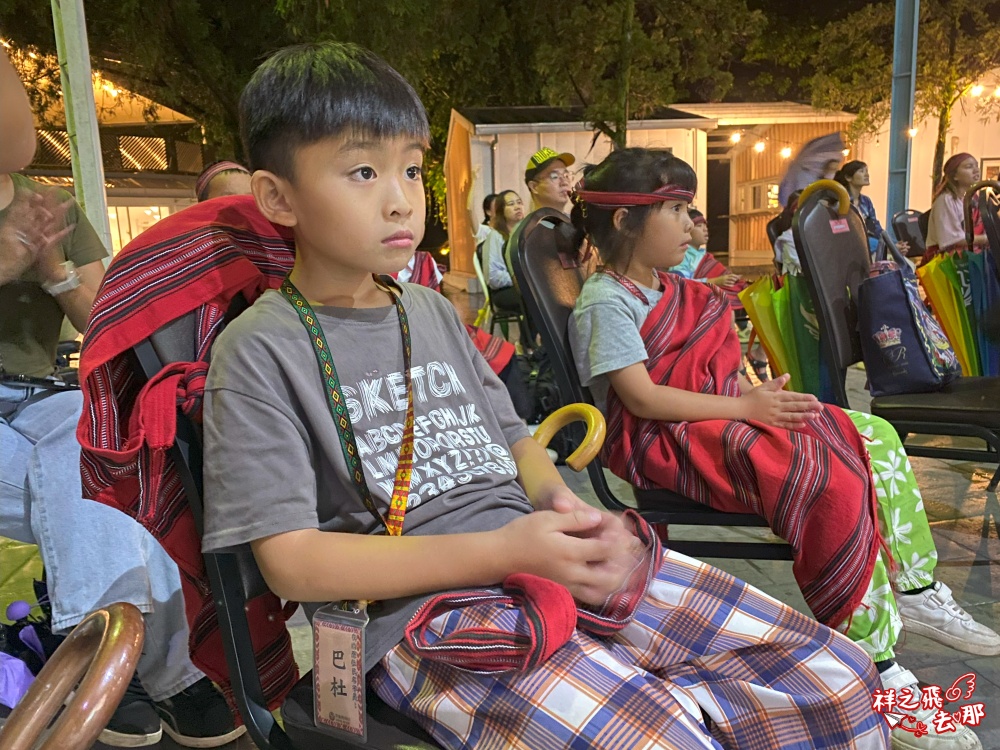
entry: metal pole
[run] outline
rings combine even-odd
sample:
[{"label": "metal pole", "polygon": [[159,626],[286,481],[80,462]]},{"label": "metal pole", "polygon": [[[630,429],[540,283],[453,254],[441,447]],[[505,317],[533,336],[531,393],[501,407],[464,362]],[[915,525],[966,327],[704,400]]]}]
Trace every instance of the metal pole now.
[{"label": "metal pole", "polygon": [[909,177],[912,142],[908,132],[913,126],[919,14],[919,0],[896,0],[895,15],[893,68],[889,141],[889,165],[886,222],[890,227],[892,217],[898,212],[906,209],[909,198]]},{"label": "metal pole", "polygon": [[67,130],[71,150],[72,168],[76,197],[105,246],[110,250],[112,246],[104,181],[104,172],[90,62],[90,58],[83,4],[83,0],[51,0]]}]

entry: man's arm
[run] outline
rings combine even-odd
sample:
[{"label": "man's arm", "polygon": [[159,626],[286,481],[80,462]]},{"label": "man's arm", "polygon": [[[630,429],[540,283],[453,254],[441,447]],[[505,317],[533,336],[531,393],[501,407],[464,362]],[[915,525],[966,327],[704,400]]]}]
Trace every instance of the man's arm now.
[{"label": "man's arm", "polygon": [[[81,282],[76,288],[55,296],[56,300],[71,323],[78,331],[85,332],[91,310],[105,270],[102,261],[96,261],[76,269]],[[65,270],[61,265],[47,271],[46,282],[55,283],[65,280],[66,276]]]}]

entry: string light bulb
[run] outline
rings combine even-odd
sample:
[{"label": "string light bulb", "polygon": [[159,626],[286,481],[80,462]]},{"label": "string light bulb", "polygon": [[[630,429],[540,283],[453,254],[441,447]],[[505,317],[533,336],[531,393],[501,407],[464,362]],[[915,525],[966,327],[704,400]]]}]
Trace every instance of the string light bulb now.
[{"label": "string light bulb", "polygon": [[787,146],[781,149],[780,154],[783,159],[789,159],[792,153],[792,149]]},{"label": "string light bulb", "polygon": [[730,135],[730,141],[735,144],[740,142],[742,138],[742,134],[739,130],[735,132]]},{"label": "string light bulb", "polygon": [[973,97],[978,97],[982,95],[984,91],[984,86],[980,84],[977,84],[970,89],[970,92]]},{"label": "string light bulb", "polygon": [[758,153],[762,153],[766,148],[765,141],[761,140],[754,144],[754,150]]},{"label": "string light bulb", "polygon": [[908,136],[912,139],[913,138],[915,138],[918,133],[918,129],[916,128],[910,128],[907,132]]}]

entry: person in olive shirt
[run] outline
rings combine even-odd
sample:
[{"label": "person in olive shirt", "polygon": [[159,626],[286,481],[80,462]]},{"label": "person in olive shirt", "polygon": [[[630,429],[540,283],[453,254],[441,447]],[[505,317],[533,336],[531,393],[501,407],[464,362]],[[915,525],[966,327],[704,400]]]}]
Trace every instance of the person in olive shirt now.
[{"label": "person in olive shirt", "polygon": [[56,347],[64,315],[80,331],[84,330],[104,269],[102,261],[108,253],[77,203],[65,191],[46,189],[22,175],[0,175],[0,345],[0,373],[44,377],[53,374]]},{"label": "person in olive shirt", "polygon": [[0,174],[0,535],[38,546],[45,567],[54,632],[67,632],[92,610],[117,601],[130,601],[145,614],[145,644],[136,673],[146,693],[128,691],[99,740],[107,746],[136,747],[158,743],[164,730],[182,747],[215,747],[228,743],[246,730],[236,725],[221,693],[191,662],[187,650],[188,634],[178,568],[151,535],[128,515],[82,497],[80,451],[75,432],[82,408],[81,391],[57,387],[54,359],[64,317],[83,332],[102,278],[107,250],[75,200],[64,191],[48,188],[17,174]]}]

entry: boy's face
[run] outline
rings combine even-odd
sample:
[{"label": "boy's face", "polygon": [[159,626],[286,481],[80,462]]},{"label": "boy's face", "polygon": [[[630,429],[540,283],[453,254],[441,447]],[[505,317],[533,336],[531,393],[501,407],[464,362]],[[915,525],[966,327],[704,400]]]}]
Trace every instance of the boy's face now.
[{"label": "boy's face", "polygon": [[330,138],[299,148],[294,155],[294,181],[276,179],[288,209],[280,218],[269,217],[294,228],[297,251],[319,260],[332,272],[342,275],[381,274],[399,272],[409,262],[424,233],[425,197],[422,179],[423,145],[409,137],[364,141],[344,136]]}]

